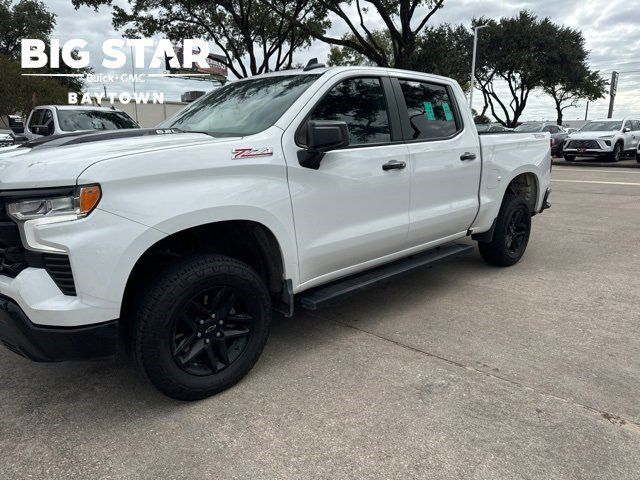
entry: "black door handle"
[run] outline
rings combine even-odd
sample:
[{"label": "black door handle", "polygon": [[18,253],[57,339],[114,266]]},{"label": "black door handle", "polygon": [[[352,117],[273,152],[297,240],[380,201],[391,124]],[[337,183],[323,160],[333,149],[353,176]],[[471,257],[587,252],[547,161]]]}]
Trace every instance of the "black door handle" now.
[{"label": "black door handle", "polygon": [[460,160],[463,161],[469,161],[477,159],[476,154],[470,152],[466,152],[460,156]]},{"label": "black door handle", "polygon": [[382,168],[384,171],[393,170],[400,170],[405,168],[407,164],[403,161],[391,160],[383,165]]}]

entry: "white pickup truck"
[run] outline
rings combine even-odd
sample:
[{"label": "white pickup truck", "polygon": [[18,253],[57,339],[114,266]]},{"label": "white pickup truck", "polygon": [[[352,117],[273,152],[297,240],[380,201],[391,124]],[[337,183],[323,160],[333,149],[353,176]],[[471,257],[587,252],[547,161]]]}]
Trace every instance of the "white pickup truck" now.
[{"label": "white pickup truck", "polygon": [[325,68],[313,62],[303,69],[266,74],[231,83],[201,98],[159,128],[46,137],[0,152],[0,339],[9,349],[37,361],[62,361],[114,355],[122,337],[143,375],[168,396],[188,400],[202,398],[228,388],[244,376],[256,362],[267,340],[273,309],[292,316],[295,305],[312,309],[390,277],[474,249],[469,243],[454,243],[468,237],[478,241],[480,253],[491,264],[505,266],[517,263],[527,247],[532,217],[548,207],[551,162],[548,132],[479,136],[460,86],[450,79],[408,71],[362,67]]}]

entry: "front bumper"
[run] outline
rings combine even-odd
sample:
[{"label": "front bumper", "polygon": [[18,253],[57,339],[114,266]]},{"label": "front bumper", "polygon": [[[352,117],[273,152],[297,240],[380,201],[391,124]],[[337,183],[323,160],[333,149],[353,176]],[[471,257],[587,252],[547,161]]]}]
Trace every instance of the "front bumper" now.
[{"label": "front bumper", "polygon": [[37,326],[32,323],[22,309],[12,300],[6,297],[0,297],[0,342],[13,352],[38,362],[56,362],[68,360],[81,360],[111,356],[116,354],[119,336],[117,320],[102,323],[83,327],[62,328]]}]

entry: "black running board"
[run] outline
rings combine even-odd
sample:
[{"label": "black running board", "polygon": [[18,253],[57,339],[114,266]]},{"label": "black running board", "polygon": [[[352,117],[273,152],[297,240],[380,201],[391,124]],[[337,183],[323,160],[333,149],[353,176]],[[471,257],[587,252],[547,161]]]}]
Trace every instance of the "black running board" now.
[{"label": "black running board", "polygon": [[470,253],[475,249],[472,245],[460,244],[451,244],[421,253],[344,278],[303,292],[296,296],[297,303],[303,308],[309,310],[314,310],[364,289],[407,273],[419,268],[432,265],[437,262],[448,258],[457,257]]}]

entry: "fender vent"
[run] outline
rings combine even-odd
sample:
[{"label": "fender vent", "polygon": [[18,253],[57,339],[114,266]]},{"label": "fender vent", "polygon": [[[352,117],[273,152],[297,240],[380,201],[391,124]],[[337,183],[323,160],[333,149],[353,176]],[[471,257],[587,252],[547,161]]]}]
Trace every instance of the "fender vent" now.
[{"label": "fender vent", "polygon": [[76,295],[76,290],[70,263],[68,256],[64,255],[50,254],[44,254],[43,259],[44,267],[56,284],[65,295],[74,296]]}]

